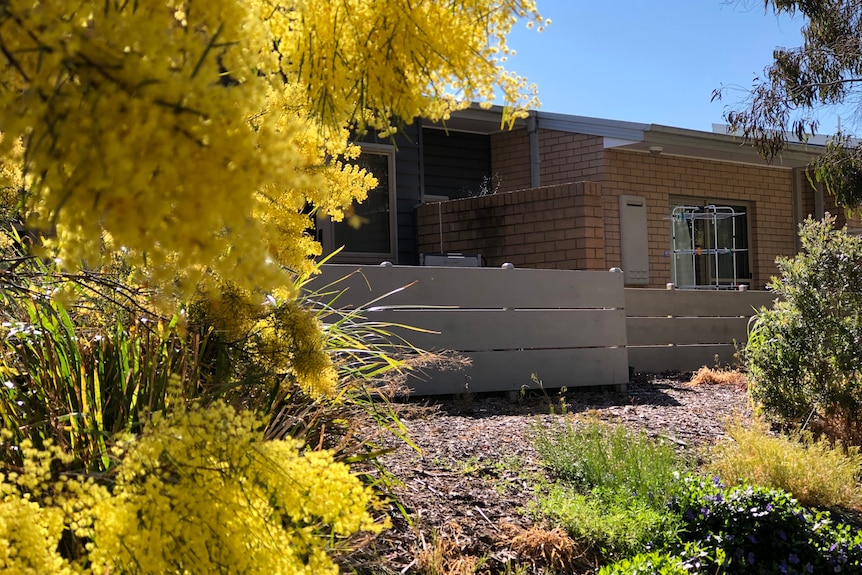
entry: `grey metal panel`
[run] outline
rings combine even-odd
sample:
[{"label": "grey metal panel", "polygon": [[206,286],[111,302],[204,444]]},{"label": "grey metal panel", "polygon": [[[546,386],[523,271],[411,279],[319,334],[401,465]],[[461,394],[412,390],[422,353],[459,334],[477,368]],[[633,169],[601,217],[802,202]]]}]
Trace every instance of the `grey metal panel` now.
[{"label": "grey metal panel", "polygon": [[621,195],[619,199],[620,211],[621,261],[626,285],[649,285],[649,250],[647,219],[647,209],[645,197],[630,195]]},{"label": "grey metal panel", "polygon": [[339,300],[339,305],[359,306],[390,293],[378,305],[451,306],[467,309],[511,308],[557,309],[602,308],[624,308],[623,275],[618,273],[591,271],[481,268],[459,268],[392,266],[363,266],[347,264],[330,264],[322,266],[322,273],[311,282],[310,289],[319,289],[335,281],[339,281],[329,289],[348,289]]},{"label": "grey metal panel", "polygon": [[697,318],[690,317],[664,318],[634,318],[630,317],[625,320],[628,346],[670,344],[684,345],[693,344],[727,344],[735,341],[744,344],[747,340],[747,328],[749,317],[739,317],[719,318],[715,317]]},{"label": "grey metal panel", "polygon": [[626,323],[623,310],[463,310],[429,309],[425,310],[397,310],[370,312],[364,314],[368,320],[392,323],[436,332],[432,333],[393,327],[392,332],[417,347],[429,350],[483,351],[492,350],[549,349],[626,346]]},{"label": "grey metal panel", "polygon": [[640,141],[644,139],[644,132],[650,128],[649,124],[629,122],[555,113],[549,113],[540,111],[536,113],[538,128],[583,134],[616,138],[627,140]]},{"label": "grey metal panel", "polygon": [[534,373],[546,389],[588,386],[619,385],[628,383],[628,368],[625,348],[593,348],[589,349],[555,350],[533,350],[501,352],[480,352],[464,354],[472,360],[472,366],[460,371],[427,371],[410,377],[408,384],[417,395],[428,395],[470,392],[513,391],[538,388],[531,378]]},{"label": "grey metal panel", "polygon": [[636,371],[657,373],[664,371],[694,371],[704,366],[715,367],[717,358],[720,365],[733,365],[736,348],[731,344],[717,345],[689,346],[627,347],[629,365],[633,367]]},{"label": "grey metal panel", "polygon": [[422,261],[422,265],[428,266],[459,267],[482,267],[483,261],[481,254],[472,254],[449,253],[445,254],[424,254]]},{"label": "grey metal panel", "polygon": [[750,316],[762,306],[771,307],[776,297],[775,293],[762,291],[726,291],[670,290],[629,288],[625,290],[626,316],[631,317],[729,317]]},{"label": "grey metal panel", "polygon": [[[473,103],[470,108],[453,112],[449,120],[437,122],[424,121],[424,126],[433,129],[474,133],[481,134],[489,134],[502,131],[506,128],[500,124],[504,110],[502,106],[495,105],[488,109],[484,109]],[[526,123],[524,119],[516,119],[512,128],[523,128]]]},{"label": "grey metal panel", "polygon": [[[731,135],[652,124],[644,133],[644,146],[659,145],[665,148],[664,153],[670,153],[721,160],[737,161],[762,165],[767,165],[766,160],[751,146],[744,146],[740,138]],[[804,167],[823,152],[823,146],[790,142],[777,158],[767,164],[775,168],[783,168]]]}]

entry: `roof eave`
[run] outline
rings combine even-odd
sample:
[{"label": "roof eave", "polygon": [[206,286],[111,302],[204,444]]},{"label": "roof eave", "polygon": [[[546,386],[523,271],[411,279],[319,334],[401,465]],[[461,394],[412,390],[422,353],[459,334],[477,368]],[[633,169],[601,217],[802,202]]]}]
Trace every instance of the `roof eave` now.
[{"label": "roof eave", "polygon": [[663,153],[717,160],[790,168],[803,167],[808,165],[824,151],[822,146],[800,143],[788,143],[781,155],[769,162],[759,154],[753,145],[736,136],[718,133],[697,131],[653,124],[645,130],[643,142],[628,148],[632,149],[643,148],[643,151],[649,151],[650,147],[662,147]]}]

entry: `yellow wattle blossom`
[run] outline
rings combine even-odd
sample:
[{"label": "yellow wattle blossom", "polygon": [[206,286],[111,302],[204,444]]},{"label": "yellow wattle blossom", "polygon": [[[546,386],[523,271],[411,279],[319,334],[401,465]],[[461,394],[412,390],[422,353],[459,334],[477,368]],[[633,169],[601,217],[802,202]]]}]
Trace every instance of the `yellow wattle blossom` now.
[{"label": "yellow wattle blossom", "polygon": [[[110,481],[111,490],[75,475],[58,474],[57,469],[70,463],[70,457],[49,443],[44,451],[24,443],[24,469],[19,473],[0,474],[0,572],[36,574],[106,573],[199,575],[224,574],[310,575],[339,573],[328,552],[346,537],[359,531],[380,532],[387,524],[373,520],[369,511],[376,503],[371,491],[328,451],[305,451],[296,440],[262,442],[262,423],[249,413],[241,413],[220,402],[204,409],[197,406],[155,419],[141,436],[112,451],[121,461]],[[69,529],[78,539],[80,556],[66,560],[57,550],[64,529]]]},{"label": "yellow wattle blossom", "polygon": [[[20,472],[0,473],[0,572],[38,575],[45,574],[69,575],[83,571],[58,554],[58,547],[64,530],[69,529],[82,538],[90,535],[93,518],[92,511],[97,502],[108,497],[107,490],[86,479],[71,479],[66,475],[57,479],[52,465],[68,465],[72,458],[48,439],[43,450],[35,449],[29,441],[24,441],[19,447],[24,455],[24,466]],[[11,439],[11,432],[3,429],[0,435],[5,442]]]},{"label": "yellow wattle blossom", "polygon": [[[178,0],[139,0],[135,2],[8,0],[0,13],[0,162],[19,161],[28,183],[25,210],[30,225],[47,233],[58,257],[70,268],[84,260],[91,269],[117,249],[141,272],[141,281],[191,294],[201,278],[212,272],[244,288],[269,289],[284,282],[279,265],[306,273],[319,246],[305,234],[307,204],[336,218],[374,183],[368,174],[349,165],[348,129],[368,127],[392,134],[391,117],[409,121],[418,115],[440,120],[473,100],[491,101],[497,88],[514,112],[534,102],[534,89],[500,65],[509,53],[504,37],[520,16],[541,24],[532,0],[382,0],[296,1],[285,5],[268,0],[213,0],[201,3]],[[22,141],[23,156],[13,149]]]},{"label": "yellow wattle blossom", "polygon": [[[13,219],[17,215],[24,192],[24,180],[22,169],[24,150],[22,142],[19,138],[6,153],[0,157],[0,223]],[[4,234],[0,239],[0,248],[4,247],[4,242],[9,242]],[[3,137],[0,133],[0,146],[3,146]]]},{"label": "yellow wattle blossom", "polygon": [[330,452],[303,452],[295,441],[261,442],[260,423],[250,414],[237,412],[222,403],[204,409],[196,408],[164,418],[158,418],[141,439],[130,444],[119,472],[113,497],[95,507],[94,548],[90,554],[95,572],[205,574],[213,573],[272,574],[337,574],[337,568],[327,554],[328,542],[361,530],[379,531],[383,526],[372,519],[368,512],[374,498],[345,465],[333,462]]},{"label": "yellow wattle blossom", "polygon": [[73,573],[68,564],[56,551],[64,527],[62,510],[55,508],[43,508],[36,503],[22,498],[11,498],[0,502],[0,572],[27,575],[39,575],[47,573],[62,575]]}]

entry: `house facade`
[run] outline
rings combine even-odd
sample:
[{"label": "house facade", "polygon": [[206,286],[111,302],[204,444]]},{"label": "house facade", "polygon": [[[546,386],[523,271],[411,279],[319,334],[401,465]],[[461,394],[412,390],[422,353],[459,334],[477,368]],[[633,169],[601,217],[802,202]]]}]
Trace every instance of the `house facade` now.
[{"label": "house facade", "polygon": [[822,151],[821,145],[791,144],[782,156],[769,165],[749,147],[727,134],[539,112],[533,112],[510,130],[500,129],[500,110],[471,109],[456,114],[445,126],[419,121],[405,128],[396,141],[363,143],[363,159],[381,182],[363,216],[369,224],[355,231],[341,233],[323,221],[318,232],[327,249],[345,245],[339,261],[354,263],[378,263],[385,260],[408,265],[420,264],[425,254],[446,253],[480,254],[488,267],[510,262],[517,267],[606,270],[615,266],[624,270],[626,286],[664,287],[668,283],[695,288],[729,288],[744,284],[760,290],[776,272],[775,257],[797,253],[797,226],[808,214],[817,217],[830,210],[842,217],[822,190],[809,184],[804,168]]}]

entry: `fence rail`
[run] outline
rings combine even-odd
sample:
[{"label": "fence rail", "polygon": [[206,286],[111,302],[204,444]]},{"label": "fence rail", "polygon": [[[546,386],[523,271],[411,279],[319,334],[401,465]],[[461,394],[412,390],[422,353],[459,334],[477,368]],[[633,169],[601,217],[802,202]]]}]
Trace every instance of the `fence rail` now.
[{"label": "fence rail", "polygon": [[513,391],[536,386],[531,379],[534,373],[548,388],[626,384],[628,380],[622,274],[585,271],[519,269],[325,265],[321,275],[314,280],[312,289],[331,284],[331,290],[345,290],[337,301],[339,306],[358,307],[382,297],[365,315],[372,320],[412,326],[429,332],[401,331],[397,333],[418,347],[431,350],[453,350],[471,359],[472,365],[463,371],[432,371],[412,377],[409,384],[417,394],[444,394],[464,392]]},{"label": "fence rail", "polygon": [[702,366],[712,366],[717,362],[722,365],[732,364],[737,347],[746,343],[749,318],[761,307],[772,305],[775,295],[769,292],[757,291],[708,291],[641,289],[627,288],[625,292],[628,362],[636,371],[650,372],[695,370]]},{"label": "fence rail", "polygon": [[766,292],[713,292],[624,288],[622,273],[561,270],[335,265],[325,265],[309,288],[341,293],[336,305],[354,309],[374,302],[365,314],[369,320],[412,326],[425,331],[393,330],[415,346],[430,350],[453,350],[471,359],[472,365],[462,371],[430,371],[412,376],[409,385],[420,395],[494,391],[512,391],[534,387],[533,374],[548,388],[588,386],[624,386],[629,380],[629,367],[646,372],[695,370],[703,365],[732,362],[736,344],[746,342],[748,320],[758,307],[771,305],[774,295]]}]

